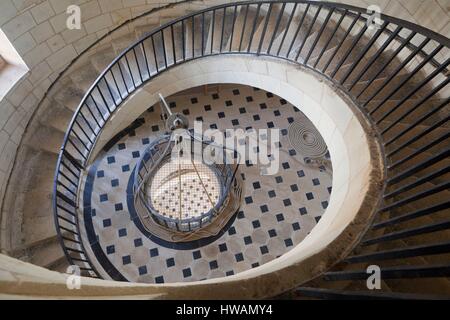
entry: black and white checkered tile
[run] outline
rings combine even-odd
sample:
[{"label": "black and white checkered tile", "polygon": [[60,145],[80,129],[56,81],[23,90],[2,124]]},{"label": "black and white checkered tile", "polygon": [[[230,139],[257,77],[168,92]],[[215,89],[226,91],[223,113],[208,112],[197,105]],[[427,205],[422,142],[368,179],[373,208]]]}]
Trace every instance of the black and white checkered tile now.
[{"label": "black and white checkered tile", "polygon": [[228,85],[221,88],[218,93],[184,95],[167,99],[174,112],[181,112],[191,120],[204,120],[204,126],[221,130],[233,128],[256,129],[279,128],[281,132],[280,143],[280,171],[274,176],[261,176],[259,166],[248,163],[240,167],[245,186],[242,206],[235,218],[222,235],[207,244],[180,248],[159,243],[140,231],[131,218],[127,202],[127,190],[131,174],[142,151],[165,129],[158,106],[151,107],[142,117],[143,125],[128,132],[107,151],[101,154],[93,169],[93,182],[88,193],[91,200],[90,220],[103,254],[99,261],[107,259],[126,280],[136,282],[160,283],[191,281],[232,275],[264,264],[284,254],[302,241],[315,226],[327,207],[331,191],[332,173],[323,168],[318,169],[303,165],[298,154],[291,146],[287,138],[287,129],[292,121],[305,116],[288,102],[268,92],[245,86]]}]

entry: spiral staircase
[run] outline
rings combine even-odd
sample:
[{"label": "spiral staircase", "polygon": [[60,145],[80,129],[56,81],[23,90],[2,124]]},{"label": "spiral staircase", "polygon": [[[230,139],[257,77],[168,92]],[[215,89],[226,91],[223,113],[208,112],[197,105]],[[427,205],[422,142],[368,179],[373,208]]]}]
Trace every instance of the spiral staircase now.
[{"label": "spiral staircase", "polygon": [[[63,273],[68,265],[78,265],[85,276],[100,277],[80,236],[78,192],[83,171],[91,160],[91,154],[105,125],[125,100],[159,75],[183,63],[205,57],[236,54],[281,59],[304,67],[330,82],[353,101],[366,116],[377,133],[374,137],[382,145],[385,169],[384,191],[374,220],[366,222],[366,231],[350,255],[317,278],[277,297],[284,299],[383,299],[450,298],[449,141],[449,66],[450,40],[440,35],[406,21],[383,15],[377,28],[372,29],[367,22],[369,17],[365,10],[343,4],[303,1],[252,1],[223,5],[192,13],[159,26],[148,24],[134,28],[131,32],[97,48],[93,54],[57,80],[52,95],[47,96],[34,121],[19,157],[23,162],[13,173],[7,199],[9,206],[23,211],[22,230],[16,232],[23,237],[12,244],[9,255]],[[380,265],[382,282],[381,290],[367,290],[367,265]]]}]

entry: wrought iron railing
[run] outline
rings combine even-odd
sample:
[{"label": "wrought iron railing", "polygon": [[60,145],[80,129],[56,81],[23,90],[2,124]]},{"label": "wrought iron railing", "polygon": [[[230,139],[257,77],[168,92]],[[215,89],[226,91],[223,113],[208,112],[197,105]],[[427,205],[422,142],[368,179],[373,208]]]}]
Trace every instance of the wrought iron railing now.
[{"label": "wrought iron railing", "polygon": [[[174,232],[184,233],[198,230],[206,226],[225,210],[238,209],[239,205],[233,205],[229,209],[231,198],[231,193],[235,194],[240,189],[235,179],[236,174],[239,167],[240,158],[232,162],[233,151],[209,141],[197,138],[191,132],[184,132],[183,137],[190,142],[183,147],[191,150],[183,150],[186,157],[174,155],[172,150],[175,146],[172,135],[166,134],[149,145],[140,158],[136,165],[133,188],[135,205],[136,208],[142,208],[138,214],[142,221],[151,219],[165,228]],[[217,177],[218,187],[218,200],[210,200],[212,205],[209,211],[197,215],[191,215],[187,218],[182,216],[181,200],[179,209],[173,215],[163,215],[151,204],[156,200],[151,197],[151,187],[152,178],[161,167],[168,164],[172,160],[182,162],[184,167],[196,171],[199,179],[203,179],[195,162],[199,164],[205,163],[213,175]],[[172,175],[179,177],[184,173],[173,171]],[[202,183],[205,195],[210,192]],[[210,152],[216,153],[214,157],[207,158]],[[181,196],[182,191],[181,180],[178,192]],[[174,204],[166,204],[172,207]]]},{"label": "wrought iron railing", "polygon": [[[185,62],[213,55],[240,54],[274,57],[291,61],[314,71],[331,81],[354,101],[373,123],[384,147],[387,170],[386,193],[377,218],[368,233],[386,227],[395,227],[401,222],[448,212],[450,202],[446,193],[450,187],[448,158],[450,154],[448,125],[449,117],[448,75],[450,39],[415,24],[381,14],[378,29],[372,30],[370,24],[371,18],[365,9],[342,4],[312,1],[252,1],[228,4],[206,9],[173,21],[153,30],[123,52],[101,74],[86,94],[73,117],[64,139],[56,169],[53,203],[57,228],[64,250],[70,262],[80,266],[89,274],[97,274],[84,248],[80,233],[80,222],[78,209],[80,180],[102,129],[114,112],[128,96],[162,73]],[[370,255],[349,257],[348,263],[391,259],[396,256],[409,257],[450,252],[450,238],[445,238],[442,243],[395,249],[391,252],[383,251]],[[383,271],[385,275],[393,277],[450,277],[450,265],[441,265],[387,267]],[[449,228],[449,221],[414,227],[363,240],[361,247]],[[333,280],[356,279],[363,276],[363,270],[351,272],[343,271],[329,275]]]}]

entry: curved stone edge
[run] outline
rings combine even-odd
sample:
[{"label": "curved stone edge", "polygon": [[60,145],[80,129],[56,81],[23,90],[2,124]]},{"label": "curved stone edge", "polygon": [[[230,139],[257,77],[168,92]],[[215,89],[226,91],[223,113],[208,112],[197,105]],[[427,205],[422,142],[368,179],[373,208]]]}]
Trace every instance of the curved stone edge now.
[{"label": "curved stone edge", "polygon": [[[317,277],[347,256],[357,243],[369,226],[376,213],[383,189],[385,173],[381,146],[378,142],[378,134],[371,124],[347,96],[334,87],[333,88],[352,110],[365,132],[371,157],[370,161],[371,167],[369,175],[368,189],[354,218],[335,239],[322,250],[299,262],[291,264],[274,271],[255,275],[245,278],[252,270],[230,277],[191,283],[180,283],[160,285],[121,283],[111,281],[82,278],[82,286],[80,290],[68,290],[65,284],[67,276],[15,260],[4,256],[0,256],[0,271],[0,292],[9,295],[54,297],[63,298],[76,298],[89,296],[117,298],[144,297],[152,299],[250,299],[272,297],[301,285]],[[303,70],[326,83],[329,87],[333,87],[326,79],[309,70]],[[11,259],[7,265],[2,262],[6,259]],[[13,286],[10,279],[15,279]]]}]

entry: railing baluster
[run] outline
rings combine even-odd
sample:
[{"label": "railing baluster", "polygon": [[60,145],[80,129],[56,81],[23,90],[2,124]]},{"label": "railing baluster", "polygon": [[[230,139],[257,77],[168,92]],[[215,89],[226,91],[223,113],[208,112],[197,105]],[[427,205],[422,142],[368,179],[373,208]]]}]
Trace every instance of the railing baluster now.
[{"label": "railing baluster", "polygon": [[183,61],[187,60],[186,59],[186,48],[185,37],[186,37],[185,33],[186,33],[185,21],[183,18],[182,23],[182,53]]},{"label": "railing baluster", "polygon": [[[394,142],[400,137],[414,128],[424,120],[430,116],[440,111],[444,107],[449,104],[450,100],[449,98],[439,106],[418,119],[413,123],[399,133],[384,144],[388,146]],[[387,154],[387,157],[390,157],[410,144],[426,135],[431,132],[435,129],[444,124],[450,120],[450,115],[441,120],[426,129],[426,130],[414,137],[409,139],[409,140]]]},{"label": "railing baluster", "polygon": [[317,9],[313,19],[305,35],[300,47],[299,46],[298,52],[295,58],[295,61],[299,61],[298,60],[303,49],[305,44],[309,37],[316,21],[319,14],[322,9],[322,8],[321,4]]},{"label": "railing baluster", "polygon": [[[447,86],[450,81],[450,78],[447,79],[422,98],[411,108],[405,112],[398,118],[383,130],[381,134],[384,134],[391,129],[398,123],[406,117],[413,112],[446,86]],[[393,112],[406,102],[406,97],[411,97],[425,86],[434,76],[426,79],[415,89],[403,99],[393,108],[381,118],[377,121],[377,125],[386,118]]]},{"label": "railing baluster", "polygon": [[305,59],[304,64],[306,65],[308,62],[314,50],[324,31],[326,26],[327,26],[330,19],[335,10],[333,7],[328,13],[326,17],[324,23],[323,21],[322,26],[319,31]]},{"label": "railing baluster", "polygon": [[260,54],[263,43],[266,33],[268,25],[272,11],[273,5],[273,3],[270,3],[267,15],[266,16],[266,17],[263,29],[259,43],[257,51],[257,55],[259,55]]},{"label": "railing baluster", "polygon": [[424,169],[437,163],[444,159],[446,159],[449,155],[450,157],[450,148],[447,148],[447,149],[437,154],[430,158],[418,163],[406,170],[389,179],[388,179],[387,183],[388,185],[392,185],[397,183],[404,179],[409,177],[415,173],[419,172]]},{"label": "railing baluster", "polygon": [[242,46],[245,33],[246,26],[247,22],[248,15],[250,8],[248,3],[246,6],[246,10],[244,18],[244,21],[242,29],[240,41],[239,48],[238,52],[242,50]]},{"label": "railing baluster", "polygon": [[339,29],[342,23],[348,12],[348,11],[349,10],[345,9],[336,25],[333,31],[327,41],[325,45],[325,46],[322,47],[322,49],[313,66],[314,70],[316,68],[323,55],[328,48],[335,35]]},{"label": "railing baluster", "polygon": [[237,16],[237,9],[238,5],[235,5],[234,7],[232,25],[231,34],[229,40],[230,38],[229,48],[229,52],[232,52],[232,46],[234,35],[235,27]]},{"label": "railing baluster", "polygon": [[[127,55],[126,53],[124,56],[126,64],[128,71],[129,74],[133,84],[135,90],[137,87],[133,74],[133,73],[131,69]],[[108,108],[109,110],[109,105]]]},{"label": "railing baluster", "polygon": [[[141,68],[138,60],[135,48],[133,47],[132,51],[133,53],[134,58],[136,62],[137,70],[138,68],[139,77],[141,81],[141,83],[145,82],[143,81]],[[115,102],[114,96],[113,98],[114,102]]]},{"label": "railing baluster", "polygon": [[417,53],[425,47],[425,45],[430,41],[429,37],[422,42],[420,46],[415,49],[401,64],[397,66],[397,68],[390,74],[379,88],[372,94],[370,96],[366,101],[362,103],[363,107],[367,106],[380,92],[382,92],[392,79],[397,76],[398,73],[415,57],[416,57]]},{"label": "railing baluster", "polygon": [[325,65],[322,70],[322,73],[325,74],[328,68],[335,57],[339,51],[346,40],[351,31],[359,19],[360,19],[361,13],[358,13],[347,30],[343,38],[339,44],[335,49],[333,52],[333,53],[330,58]]},{"label": "railing baluster", "polygon": [[363,28],[360,31],[357,36],[352,42],[352,43],[349,48],[348,48],[346,53],[330,76],[331,78],[335,78],[335,77],[337,73],[343,65],[350,55],[352,51],[353,51],[360,40],[368,28],[366,23]]},{"label": "railing baluster", "polygon": [[279,47],[277,51],[277,56],[279,56],[285,40],[289,30],[294,16],[298,5],[297,1],[296,3],[295,3],[290,15],[286,26],[285,31],[281,40]]},{"label": "railing baluster", "polygon": [[[423,61],[404,79],[390,91],[388,95],[381,100],[368,114],[372,115],[385,103],[395,95],[398,91],[403,86],[410,80],[428,63],[431,58],[439,52],[441,48],[437,47],[433,52],[428,58]],[[410,97],[416,92],[431,79],[445,68],[445,66],[441,66],[441,67],[433,72],[431,77],[429,76],[417,86],[407,95],[401,100],[407,101],[406,97]],[[383,119],[391,114],[394,111],[390,111],[383,116]],[[446,62],[448,66],[448,64],[449,60]],[[398,105],[401,105],[404,101],[403,102]]]},{"label": "railing baluster", "polygon": [[253,23],[252,29],[250,35],[249,43],[247,48],[247,52],[250,52],[252,43],[253,41],[254,35],[256,30],[256,26],[259,18],[260,8],[261,10],[261,4],[259,3],[257,7],[257,9],[255,17]]},{"label": "railing baluster", "polygon": [[219,52],[222,53],[223,43],[224,37],[225,23],[226,15],[226,11],[227,7],[224,7],[223,12],[222,23],[221,30],[221,34],[220,45]]},{"label": "railing baluster", "polygon": [[350,92],[356,84],[360,81],[362,77],[368,70],[373,64],[381,55],[385,50],[392,42],[398,35],[402,29],[402,27],[398,26],[395,30],[383,44],[377,51],[369,60],[366,64],[365,66],[358,74],[351,83],[349,88],[348,89]]},{"label": "railing baluster", "polygon": [[205,37],[205,14],[206,13],[202,12],[202,35],[201,48],[202,56],[205,55],[205,43],[204,45]]},{"label": "railing baluster", "polygon": [[301,20],[297,28],[286,55],[286,58],[288,58],[292,50],[294,44],[300,31],[303,26],[303,25],[305,18],[306,17],[310,7],[310,4],[308,3],[304,12],[303,13]]},{"label": "railing baluster", "polygon": [[281,21],[285,12],[286,3],[283,3],[278,15],[276,23],[267,51],[267,52],[269,55],[272,48],[273,44],[273,43],[276,37]]},{"label": "railing baluster", "polygon": [[392,54],[387,61],[384,62],[384,63],[377,72],[372,75],[370,79],[366,84],[356,96],[358,100],[361,96],[372,84],[386,68],[399,54],[410,42],[414,37],[416,34],[415,32],[411,32],[410,34]]},{"label": "railing baluster", "polygon": [[436,178],[444,175],[449,172],[450,172],[450,168],[448,165],[447,167],[440,169],[429,174],[417,180],[399,188],[389,193],[384,196],[384,199],[389,199],[397,196],[403,193],[432,180]]},{"label": "railing baluster", "polygon": [[341,85],[345,83],[345,82],[359,64],[362,60],[363,58],[372,47],[373,45],[378,39],[384,31],[388,25],[390,23],[386,22],[385,21],[381,27],[371,39],[365,47],[358,55],[355,59],[354,63],[352,65],[341,80],[340,81]]},{"label": "railing baluster", "polygon": [[407,221],[413,220],[418,218],[436,213],[450,208],[450,200],[445,202],[441,203],[411,212],[374,224],[372,227],[373,230],[378,230],[378,229],[397,224]]},{"label": "railing baluster", "polygon": [[212,15],[211,32],[211,41],[210,48],[211,54],[213,54],[214,42],[215,22],[216,12],[216,11],[214,8]]},{"label": "railing baluster", "polygon": [[162,43],[162,47],[164,59],[164,64],[166,70],[168,66],[168,65],[166,49],[165,42],[165,37],[162,29],[160,32],[160,34]]}]

